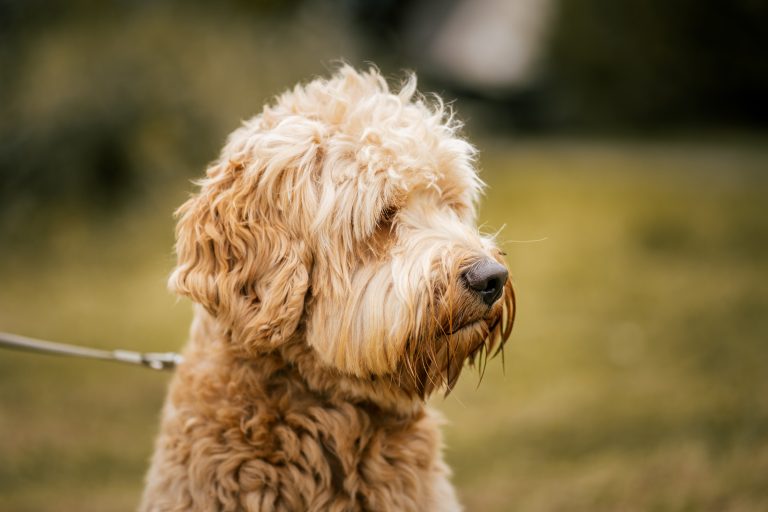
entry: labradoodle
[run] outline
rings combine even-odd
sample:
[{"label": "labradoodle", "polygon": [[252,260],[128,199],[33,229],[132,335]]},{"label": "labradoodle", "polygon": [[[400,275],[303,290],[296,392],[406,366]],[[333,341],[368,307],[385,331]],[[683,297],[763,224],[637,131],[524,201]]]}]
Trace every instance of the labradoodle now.
[{"label": "labradoodle", "polygon": [[439,98],[428,100],[417,94],[414,76],[394,93],[376,69],[361,72],[344,65],[330,79],[318,79],[285,93],[234,132],[199,184],[199,191],[178,210],[177,243],[178,264],[169,280],[171,289],[197,303],[185,357],[171,383],[141,506],[142,511],[434,511],[460,510],[441,452],[440,419],[424,402],[432,392],[452,389],[464,365],[501,348],[509,335],[514,317],[514,294],[501,254],[491,239],[477,232],[475,207],[483,186],[472,164],[476,149],[457,134],[459,126]]}]

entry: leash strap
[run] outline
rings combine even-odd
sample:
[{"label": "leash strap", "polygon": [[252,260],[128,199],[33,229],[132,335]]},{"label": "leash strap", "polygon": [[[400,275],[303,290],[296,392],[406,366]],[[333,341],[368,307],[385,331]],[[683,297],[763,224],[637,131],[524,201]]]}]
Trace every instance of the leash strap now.
[{"label": "leash strap", "polygon": [[184,360],[181,355],[172,352],[162,353],[145,353],[123,350],[104,350],[78,346],[30,338],[9,333],[0,332],[0,347],[35,352],[74,357],[112,361],[144,366],[156,370],[172,370]]}]

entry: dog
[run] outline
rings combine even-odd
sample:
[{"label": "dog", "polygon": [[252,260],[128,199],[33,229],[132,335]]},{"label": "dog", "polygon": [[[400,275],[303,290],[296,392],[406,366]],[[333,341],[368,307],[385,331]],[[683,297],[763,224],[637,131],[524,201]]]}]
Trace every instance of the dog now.
[{"label": "dog", "polygon": [[466,363],[479,362],[500,349],[510,334],[515,312],[513,288],[501,253],[491,238],[480,234],[476,226],[476,205],[484,187],[474,167],[475,148],[459,135],[460,125],[442,100],[418,95],[413,74],[394,92],[375,68],[360,71],[344,64],[327,79],[317,79],[286,92],[231,134],[219,158],[210,165],[196,192],[177,212],[177,265],[169,280],[170,289],[196,303],[190,339],[170,386],[140,507],[141,511],[450,511],[461,510],[441,453],[440,416],[424,403],[437,390],[451,390]]}]

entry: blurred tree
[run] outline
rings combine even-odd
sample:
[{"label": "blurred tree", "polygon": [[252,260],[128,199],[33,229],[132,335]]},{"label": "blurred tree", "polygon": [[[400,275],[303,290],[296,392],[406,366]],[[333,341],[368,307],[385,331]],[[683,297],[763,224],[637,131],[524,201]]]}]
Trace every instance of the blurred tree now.
[{"label": "blurred tree", "polygon": [[764,57],[768,42],[768,3],[761,0],[730,0],[726,2],[709,0],[569,0],[560,2],[548,63],[548,83],[556,103],[554,111],[563,123],[574,126],[649,127],[701,124],[736,124],[765,127],[768,123],[768,60]]},{"label": "blurred tree", "polygon": [[198,175],[239,121],[257,112],[268,97],[297,80],[322,71],[324,63],[338,56],[342,39],[328,30],[324,20],[311,12],[298,12],[299,0],[228,1],[215,4],[169,0],[139,2],[74,0],[28,1],[0,0],[0,236],[8,240],[9,233],[38,219],[44,226],[56,210],[116,212],[124,205],[160,192],[167,181]]},{"label": "blurred tree", "polygon": [[[768,126],[768,60],[763,56],[768,44],[768,4],[763,0],[623,0],[553,0],[555,16],[530,16],[545,2],[517,2],[518,9],[493,10],[509,5],[500,0],[469,1],[455,0],[228,0],[214,4],[200,0],[0,0],[0,231],[22,219],[61,205],[83,209],[102,206],[113,209],[175,177],[198,174],[239,120],[258,111],[267,98],[292,83],[328,69],[333,58],[341,57],[357,64],[373,59],[387,73],[404,67],[418,70],[423,88],[463,97],[461,111],[474,128],[490,127],[495,134],[506,129],[643,129],[672,126],[733,125],[760,127]],[[512,83],[467,80],[471,66],[509,69],[494,62],[528,55]],[[552,27],[533,30],[528,45],[519,28],[537,25],[527,20],[554,20]],[[506,22],[513,31],[521,37],[503,37]],[[428,51],[438,39],[442,52]],[[493,30],[487,29],[486,19],[493,19]]]},{"label": "blurred tree", "polygon": [[[375,47],[374,56],[417,69],[437,86],[474,101],[483,120],[495,130],[506,127],[521,129],[645,129],[662,127],[735,125],[760,128],[768,125],[768,60],[764,55],[768,42],[768,3],[763,0],[622,0],[562,0],[506,3],[502,0],[346,0],[359,34]],[[502,77],[506,68],[521,71],[490,84],[471,79],[476,70]],[[534,65],[516,67],[508,61],[523,55]],[[500,22],[516,33],[506,37],[498,31]],[[537,22],[545,19],[552,25],[538,30]],[[544,34],[548,40],[541,46],[538,40]],[[553,7],[555,15],[549,17],[549,6]]]}]

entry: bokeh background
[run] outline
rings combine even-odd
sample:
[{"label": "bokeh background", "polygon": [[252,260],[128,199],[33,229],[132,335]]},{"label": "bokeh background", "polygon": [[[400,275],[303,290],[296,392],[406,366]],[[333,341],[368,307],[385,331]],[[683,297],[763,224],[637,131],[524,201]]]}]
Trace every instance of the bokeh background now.
[{"label": "bokeh background", "polygon": [[[446,414],[446,453],[463,503],[472,511],[768,511],[768,59],[768,4],[760,0],[332,0],[190,1],[0,0],[0,330],[98,347],[158,351],[180,349],[187,331],[192,307],[165,291],[165,280],[173,264],[173,211],[185,198],[230,131],[283,89],[333,69],[336,58],[358,65],[373,61],[397,83],[404,68],[418,71],[422,91],[436,91],[452,101],[481,153],[479,167],[490,187],[480,213],[484,231],[499,232],[518,291],[519,321],[503,357],[490,363],[482,380],[468,371],[451,397],[432,400]],[[136,508],[169,375],[132,367],[0,351],[0,511],[121,511]]]}]

